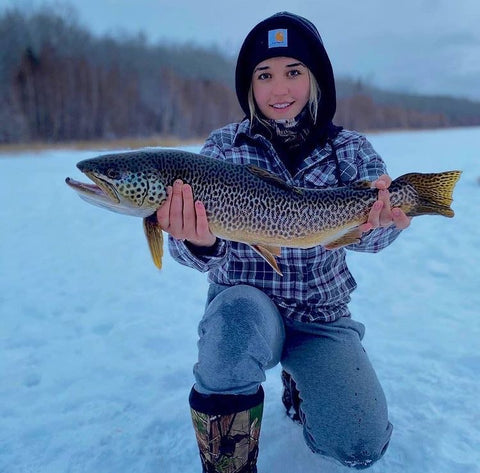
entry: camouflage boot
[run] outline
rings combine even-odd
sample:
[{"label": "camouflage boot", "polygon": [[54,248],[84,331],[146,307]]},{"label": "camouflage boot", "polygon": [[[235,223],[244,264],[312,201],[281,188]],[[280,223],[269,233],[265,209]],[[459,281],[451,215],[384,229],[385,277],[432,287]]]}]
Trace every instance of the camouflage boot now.
[{"label": "camouflage boot", "polygon": [[296,387],[296,383],[288,372],[284,370],[282,370],[281,376],[283,387],[282,401],[286,409],[286,414],[295,422],[302,425],[301,408],[301,401],[300,397],[299,392]]},{"label": "camouflage boot", "polygon": [[192,389],[190,396],[190,404],[193,424],[199,448],[201,461],[204,473],[257,473],[256,463],[258,454],[258,445],[263,409],[264,392],[261,386],[255,395],[207,395],[201,394]]}]

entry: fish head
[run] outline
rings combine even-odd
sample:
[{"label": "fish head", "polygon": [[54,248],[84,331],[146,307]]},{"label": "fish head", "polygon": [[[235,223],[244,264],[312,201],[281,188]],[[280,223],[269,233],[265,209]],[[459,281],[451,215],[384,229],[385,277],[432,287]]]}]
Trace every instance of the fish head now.
[{"label": "fish head", "polygon": [[167,198],[167,186],[162,180],[159,170],[155,167],[147,152],[129,152],[104,155],[81,161],[77,165],[78,169],[88,177],[93,183],[83,183],[67,177],[66,183],[78,193],[80,197],[89,203],[115,212],[144,218],[154,213]]}]

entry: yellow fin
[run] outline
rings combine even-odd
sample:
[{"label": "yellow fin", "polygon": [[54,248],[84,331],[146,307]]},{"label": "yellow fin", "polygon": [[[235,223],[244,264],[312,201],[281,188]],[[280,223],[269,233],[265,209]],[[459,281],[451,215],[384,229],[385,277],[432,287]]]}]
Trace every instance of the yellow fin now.
[{"label": "yellow fin", "polygon": [[339,237],[331,242],[323,246],[329,250],[333,250],[352,244],[359,243],[360,241],[358,227],[354,228],[347,233]]},{"label": "yellow fin", "polygon": [[275,256],[280,256],[281,254],[281,247],[277,246],[273,246],[262,244],[260,245],[255,245],[259,247],[260,247],[270,253]]},{"label": "yellow fin", "polygon": [[162,269],[163,247],[163,233],[161,228],[157,221],[155,214],[150,216],[143,219],[144,230],[147,240],[151,254],[153,260],[155,265],[158,269]]},{"label": "yellow fin", "polygon": [[275,259],[275,255],[278,256],[281,254],[281,247],[275,247],[263,245],[251,244],[250,246],[282,277],[283,273],[281,272]]}]

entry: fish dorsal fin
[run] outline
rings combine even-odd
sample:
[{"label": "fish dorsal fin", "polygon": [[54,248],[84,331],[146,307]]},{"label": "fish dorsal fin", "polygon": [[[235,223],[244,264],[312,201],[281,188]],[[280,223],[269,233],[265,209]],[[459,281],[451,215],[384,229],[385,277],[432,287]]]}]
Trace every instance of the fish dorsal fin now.
[{"label": "fish dorsal fin", "polygon": [[351,184],[350,187],[354,189],[372,189],[372,181],[364,180],[359,180],[361,181],[357,181]]},{"label": "fish dorsal fin", "polygon": [[282,272],[281,272],[275,259],[275,256],[280,256],[281,252],[281,247],[273,247],[265,245],[251,244],[250,246],[281,276],[283,276]]},{"label": "fish dorsal fin", "polygon": [[278,176],[265,169],[259,167],[251,164],[245,166],[249,172],[256,176],[273,185],[279,188],[284,190],[293,191],[299,194],[302,194],[302,190],[299,188],[291,185]]},{"label": "fish dorsal fin", "polygon": [[144,230],[147,240],[151,254],[153,260],[155,265],[158,269],[162,269],[163,247],[163,235],[162,230],[158,222],[155,214],[143,219]]}]

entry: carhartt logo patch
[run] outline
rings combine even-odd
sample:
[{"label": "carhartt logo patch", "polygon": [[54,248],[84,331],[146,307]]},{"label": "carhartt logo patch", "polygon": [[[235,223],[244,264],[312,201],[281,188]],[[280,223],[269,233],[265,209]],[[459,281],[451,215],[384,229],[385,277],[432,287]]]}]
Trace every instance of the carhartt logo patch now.
[{"label": "carhartt logo patch", "polygon": [[277,29],[268,31],[268,48],[283,47],[288,47],[288,34],[287,29]]}]

